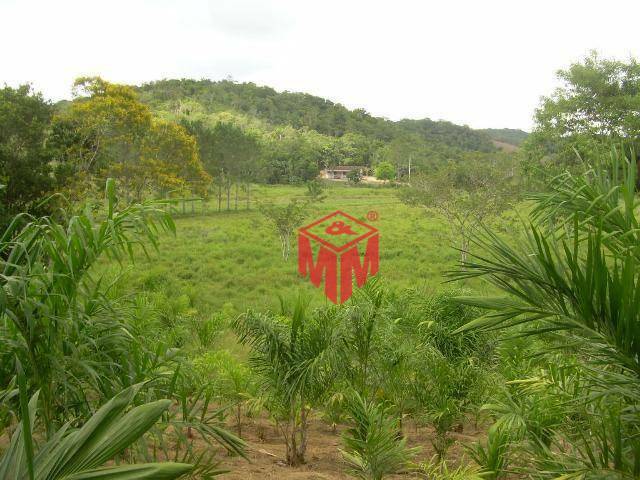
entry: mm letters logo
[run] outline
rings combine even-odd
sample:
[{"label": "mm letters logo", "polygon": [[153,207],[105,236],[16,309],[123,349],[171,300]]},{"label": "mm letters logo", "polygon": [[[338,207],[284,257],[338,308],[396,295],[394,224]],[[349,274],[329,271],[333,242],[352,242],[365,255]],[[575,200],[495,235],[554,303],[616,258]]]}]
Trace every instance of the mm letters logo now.
[{"label": "mm letters logo", "polygon": [[[321,285],[324,276],[324,293],[332,302],[341,304],[352,296],[354,278],[358,287],[362,287],[366,282],[368,277],[376,275],[379,269],[379,234],[377,229],[341,211],[336,211],[298,230],[298,268],[300,275],[309,277],[312,284],[317,287]],[[314,262],[314,249],[317,251]]]}]

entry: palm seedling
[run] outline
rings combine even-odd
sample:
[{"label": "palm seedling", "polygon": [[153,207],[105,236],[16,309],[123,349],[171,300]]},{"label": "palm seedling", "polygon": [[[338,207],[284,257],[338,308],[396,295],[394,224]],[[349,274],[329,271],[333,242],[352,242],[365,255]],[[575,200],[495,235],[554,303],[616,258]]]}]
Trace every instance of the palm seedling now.
[{"label": "palm seedling", "polygon": [[225,350],[207,353],[197,361],[197,371],[204,376],[214,377],[211,387],[214,394],[233,411],[238,436],[242,437],[242,422],[244,414],[253,413],[252,408],[258,395],[256,380],[249,367],[241,362]]},{"label": "palm seedling", "polygon": [[[548,191],[534,195],[533,221],[526,229],[526,241],[516,248],[487,229],[477,232],[474,243],[479,253],[473,253],[460,271],[451,274],[456,278],[483,277],[507,295],[499,297],[462,297],[460,302],[486,309],[486,314],[465,326],[460,331],[496,330],[519,326],[519,334],[525,336],[544,336],[546,353],[564,352],[568,362],[578,359],[584,387],[571,390],[572,411],[582,419],[577,430],[572,417],[553,428],[547,440],[529,451],[538,471],[575,478],[636,478],[640,473],[640,299],[640,227],[637,216],[638,200],[636,193],[637,165],[620,153],[614,152],[610,158],[578,175],[566,171],[552,180]],[[547,375],[537,381],[557,388],[560,379]]]},{"label": "palm seedling", "polygon": [[423,416],[434,429],[434,436],[432,443],[438,460],[443,460],[449,448],[453,443],[451,433],[462,428],[467,414],[481,404],[486,391],[486,381],[490,378],[493,344],[486,335],[474,333],[454,334],[455,330],[473,317],[474,309],[453,302],[455,291],[445,291],[423,300],[422,311],[423,320],[414,327],[413,333],[422,343],[420,362],[417,366],[413,388],[413,395]]},{"label": "palm seedling", "polygon": [[489,428],[485,444],[478,442],[470,446],[466,447],[472,458],[482,469],[482,478],[489,480],[497,480],[504,477],[507,473],[510,445],[513,440],[511,431],[502,424],[496,423]]},{"label": "palm seedling", "polygon": [[337,331],[333,318],[320,312],[308,313],[307,303],[300,297],[291,309],[282,301],[280,314],[268,313],[262,314],[249,311],[234,322],[234,327],[242,343],[249,345],[251,349],[250,364],[262,380],[262,388],[267,398],[265,402],[285,440],[287,464],[294,466],[304,463],[308,437],[309,416],[313,407],[317,405],[327,393],[333,381],[337,362]]},{"label": "palm seedling", "polygon": [[406,439],[400,435],[398,420],[387,407],[372,401],[367,401],[354,391],[347,402],[347,408],[352,425],[343,436],[344,450],[340,450],[348,465],[351,474],[364,480],[381,480],[386,476],[406,469],[409,465],[411,459],[417,452],[417,448],[407,448]]},{"label": "palm seedling", "polygon": [[345,404],[345,394],[343,388],[339,387],[334,389],[335,390],[326,401],[323,407],[323,420],[330,425],[333,433],[337,433],[337,426],[342,423],[344,423],[346,417]]},{"label": "palm seedling", "polygon": [[471,465],[460,465],[454,468],[449,466],[446,462],[434,461],[433,459],[428,463],[423,463],[419,465],[419,477],[428,480],[483,480],[488,478],[481,468]]},{"label": "palm seedling", "polygon": [[337,309],[327,309],[326,314],[337,319],[340,323],[342,329],[340,333],[341,341],[341,347],[340,352],[344,361],[348,362],[350,367],[342,371],[346,382],[355,390],[365,397],[373,396],[379,388],[383,374],[380,367],[379,357],[383,354],[384,337],[382,333],[384,326],[390,320],[384,316],[383,311],[387,301],[385,289],[376,277],[355,293],[351,303],[347,308]]},{"label": "palm seedling", "polygon": [[225,327],[226,329],[225,320],[221,313],[218,313],[208,318],[192,317],[191,322],[192,326],[198,340],[202,348],[208,348],[213,345],[214,340],[219,336]]},{"label": "palm seedling", "polygon": [[[183,362],[176,369],[167,386],[162,391],[176,403],[176,408],[169,409],[163,417],[163,421],[157,423],[152,432],[155,438],[153,445],[153,457],[155,461],[158,450],[164,457],[176,462],[190,463],[194,465],[192,474],[193,478],[209,478],[227,471],[219,469],[219,462],[216,458],[217,451],[216,444],[220,445],[230,454],[246,457],[244,451],[245,443],[226,429],[222,423],[225,408],[212,408],[215,399],[211,386],[211,380],[205,381],[192,370],[187,362]],[[149,444],[144,443],[140,446],[142,455],[148,456]],[[208,446],[204,449],[197,448],[197,440]]]}]

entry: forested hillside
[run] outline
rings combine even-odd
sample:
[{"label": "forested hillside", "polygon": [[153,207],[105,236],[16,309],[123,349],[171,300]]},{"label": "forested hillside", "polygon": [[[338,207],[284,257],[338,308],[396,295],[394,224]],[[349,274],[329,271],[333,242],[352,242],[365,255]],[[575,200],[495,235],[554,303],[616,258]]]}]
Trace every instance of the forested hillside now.
[{"label": "forested hillside", "polygon": [[355,133],[386,142],[408,135],[417,135],[424,140],[441,143],[454,148],[487,152],[494,151],[490,136],[482,132],[443,121],[433,121],[428,119],[393,122],[387,119],[372,116],[363,109],[350,110],[339,104],[309,94],[289,92],[278,92],[270,87],[258,86],[253,83],[236,83],[228,80],[220,81],[181,79],[183,80],[163,80],[146,84],[139,88],[142,100],[158,110],[175,110],[187,99],[196,101],[209,113],[231,111],[259,118],[273,125],[289,125],[295,128],[307,127],[325,135],[339,137],[348,132]]},{"label": "forested hillside", "polygon": [[223,188],[228,192],[232,185],[255,183],[281,183],[296,184],[316,178],[321,169],[338,165],[361,165],[373,172],[383,163],[393,179],[401,180],[408,175],[410,165],[412,173],[433,171],[452,162],[480,161],[488,162],[498,155],[498,149],[489,135],[465,126],[430,119],[393,121],[373,116],[362,109],[351,110],[325,99],[302,93],[283,92],[249,83],[237,83],[228,80],[220,81],[182,79],[156,81],[135,88],[141,102],[147,105],[157,116],[181,125],[196,138],[203,167],[218,183],[217,191]]},{"label": "forested hillside", "polygon": [[[7,168],[4,206],[0,217],[7,218],[20,211],[33,211],[42,199],[55,192],[62,192],[74,200],[97,198],[106,178],[114,178],[127,201],[170,196],[217,195],[219,204],[224,191],[228,205],[232,190],[249,190],[251,184],[300,184],[315,179],[323,168],[341,165],[358,165],[370,173],[385,172],[384,180],[405,181],[410,175],[432,172],[452,163],[476,163],[486,166],[507,153],[499,152],[487,133],[443,121],[405,119],[397,122],[372,116],[363,110],[351,110],[327,100],[303,93],[277,92],[271,88],[229,81],[163,80],[136,87],[111,83],[99,77],[82,77],[72,85],[73,99],[52,104],[26,85],[16,90],[6,86],[0,93],[8,107],[0,111],[0,124],[7,124],[8,137],[0,137],[3,166],[15,165],[18,158],[29,158],[36,176],[15,176],[18,167]],[[18,110],[37,119],[38,128],[31,128],[13,118]],[[15,143],[30,147],[16,152]]]},{"label": "forested hillside", "polygon": [[505,143],[516,146],[519,146],[525,141],[529,134],[523,130],[517,129],[504,128],[500,129],[493,129],[491,128],[487,129],[477,130],[489,136],[493,140]]}]

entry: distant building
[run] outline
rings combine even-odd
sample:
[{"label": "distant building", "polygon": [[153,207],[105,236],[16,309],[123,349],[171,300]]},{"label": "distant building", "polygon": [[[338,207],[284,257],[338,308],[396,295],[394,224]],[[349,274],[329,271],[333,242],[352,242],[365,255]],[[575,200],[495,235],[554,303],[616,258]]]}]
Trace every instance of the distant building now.
[{"label": "distant building", "polygon": [[359,170],[361,175],[364,176],[366,173],[366,167],[360,166],[350,166],[344,165],[342,166],[337,166],[328,168],[320,171],[320,177],[324,179],[333,180],[347,180],[347,174],[354,170]]}]

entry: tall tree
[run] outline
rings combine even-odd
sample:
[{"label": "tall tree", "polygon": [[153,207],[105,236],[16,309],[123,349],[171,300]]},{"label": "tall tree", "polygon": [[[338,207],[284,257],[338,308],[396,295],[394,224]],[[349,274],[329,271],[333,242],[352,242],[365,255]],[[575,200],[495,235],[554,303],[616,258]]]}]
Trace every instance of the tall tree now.
[{"label": "tall tree", "polygon": [[268,183],[301,183],[316,178],[326,153],[326,144],[318,133],[307,130],[296,130],[290,127],[282,127],[270,132],[265,150],[265,175]]},{"label": "tall tree", "polygon": [[602,58],[594,51],[581,62],[574,63],[565,70],[561,70],[556,74],[563,84],[551,96],[543,97],[542,102],[535,114],[536,125],[532,134],[524,144],[524,149],[528,166],[536,166],[540,163],[565,165],[576,162],[576,150],[582,157],[593,158],[607,154],[612,140],[635,141],[640,137],[640,117],[637,113],[640,109],[640,65],[634,58],[626,62]]},{"label": "tall tree", "polygon": [[192,134],[196,136],[204,167],[209,174],[217,179],[216,183],[219,189],[219,200],[223,186],[226,190],[227,209],[230,209],[232,185],[236,184],[235,201],[235,208],[238,208],[238,185],[243,182],[246,186],[248,200],[250,193],[249,183],[257,180],[260,174],[260,166],[261,146],[259,137],[251,131],[231,121],[218,121],[212,126],[201,119],[196,120],[182,119],[182,122]]},{"label": "tall tree", "polygon": [[85,177],[100,177],[111,176],[117,178],[129,199],[139,201],[148,190],[162,193],[187,186],[192,190],[201,190],[209,179],[200,162],[195,140],[180,126],[170,122],[153,118],[149,107],[138,100],[135,92],[131,87],[109,83],[98,77],[77,79],[73,87],[76,98],[69,107],[56,118],[53,127],[52,144],[56,149],[58,161],[65,165],[69,183],[75,188],[85,185]]},{"label": "tall tree", "polygon": [[4,222],[13,215],[20,212],[29,211],[33,212],[38,203],[53,188],[53,180],[50,167],[51,153],[45,146],[46,135],[52,113],[52,106],[44,101],[41,94],[33,92],[29,85],[24,85],[15,89],[8,87],[0,88],[0,184],[5,186],[0,191],[0,224]]},{"label": "tall tree", "polygon": [[[156,189],[164,193],[170,189],[183,189],[188,188],[197,193],[201,194],[206,192],[210,177],[204,169],[200,159],[196,139],[188,133],[186,129],[180,125],[164,120],[154,119],[144,141],[140,159],[137,163],[139,167],[139,174],[135,177],[137,189]],[[141,198],[140,190],[138,190],[137,198]]]}]

